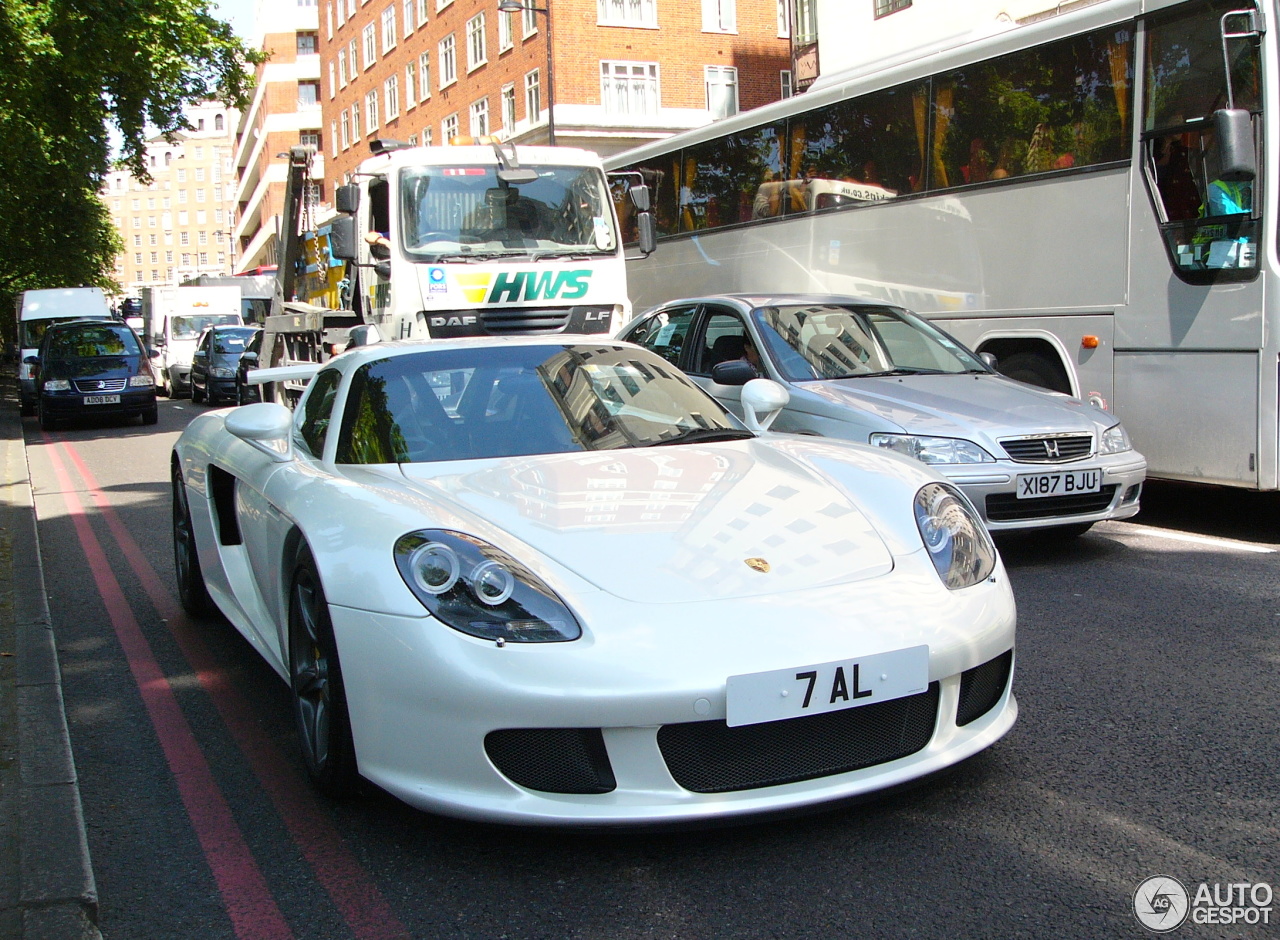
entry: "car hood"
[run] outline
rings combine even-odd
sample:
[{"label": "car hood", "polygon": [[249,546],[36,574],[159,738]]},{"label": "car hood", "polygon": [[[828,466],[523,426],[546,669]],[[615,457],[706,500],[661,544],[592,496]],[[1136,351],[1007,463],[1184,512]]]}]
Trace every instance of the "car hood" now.
[{"label": "car hood", "polygon": [[815,466],[755,440],[732,445],[683,445],[429,465],[403,465],[402,473],[418,493],[467,523],[468,517],[512,536],[601,589],[633,601],[674,603],[769,594],[872,578],[893,570],[893,557],[870,521],[842,488],[825,478]]},{"label": "car hood", "polygon": [[51,360],[41,365],[41,380],[58,379],[73,379],[78,380],[97,379],[126,378],[138,373],[140,368],[138,356],[106,356],[98,357]]},{"label": "car hood", "polygon": [[966,375],[924,375],[842,379],[799,383],[791,387],[799,392],[791,406],[808,412],[803,399],[808,398],[814,404],[856,409],[872,413],[910,433],[955,437],[984,437],[993,441],[1002,437],[1043,432],[1093,432],[1115,423],[1115,419],[1093,406],[1079,400],[991,374]]}]

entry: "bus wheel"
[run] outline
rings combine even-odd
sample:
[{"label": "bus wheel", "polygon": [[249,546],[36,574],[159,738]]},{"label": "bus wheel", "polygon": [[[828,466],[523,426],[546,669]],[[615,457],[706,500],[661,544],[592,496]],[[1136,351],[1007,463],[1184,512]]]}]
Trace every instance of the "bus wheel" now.
[{"label": "bus wheel", "polygon": [[1015,380],[1066,394],[1071,394],[1070,384],[1060,366],[1033,352],[1019,352],[1000,360],[997,368],[1000,373]]}]

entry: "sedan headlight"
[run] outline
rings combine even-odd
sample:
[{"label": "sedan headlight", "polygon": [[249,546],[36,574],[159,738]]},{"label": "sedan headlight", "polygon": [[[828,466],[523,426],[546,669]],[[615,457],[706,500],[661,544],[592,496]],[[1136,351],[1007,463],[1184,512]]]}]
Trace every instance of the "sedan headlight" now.
[{"label": "sedan headlight", "polygon": [[233,368],[222,366],[212,367],[211,373],[213,377],[227,379],[235,377],[235,371]]},{"label": "sedan headlight", "polygon": [[570,641],[581,637],[582,628],[567,607],[539,577],[499,548],[467,534],[446,530],[423,530],[400,537],[394,548],[396,565],[407,585],[433,616],[460,632],[486,639],[521,643]]},{"label": "sedan headlight", "polygon": [[946,484],[930,483],[917,492],[914,503],[916,521],[925,546],[939,575],[948,589],[958,589],[976,584],[988,578],[995,567],[996,551],[987,530],[965,499],[958,491]]},{"label": "sedan headlight", "polygon": [[1132,449],[1132,445],[1122,424],[1118,423],[1103,432],[1100,439],[1098,453],[1102,455],[1123,453]]},{"label": "sedan headlight", "polygon": [[995,458],[980,446],[968,440],[940,437],[885,433],[872,433],[869,440],[872,445],[892,450],[929,464],[969,464],[994,462]]},{"label": "sedan headlight", "polygon": [[43,384],[43,389],[47,392],[67,391],[71,388],[69,380],[63,379],[46,380]]},{"label": "sedan headlight", "polygon": [[145,373],[130,376],[128,385],[132,387],[151,387],[155,385],[154,378],[151,374]]}]

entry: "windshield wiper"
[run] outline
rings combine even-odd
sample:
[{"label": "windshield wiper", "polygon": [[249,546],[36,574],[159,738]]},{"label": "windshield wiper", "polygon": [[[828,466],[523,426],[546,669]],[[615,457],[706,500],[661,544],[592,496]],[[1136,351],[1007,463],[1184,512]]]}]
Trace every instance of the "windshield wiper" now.
[{"label": "windshield wiper", "polygon": [[601,249],[587,249],[575,248],[573,249],[548,249],[536,250],[531,253],[534,261],[554,258],[558,259],[565,258],[572,260],[587,260],[595,256],[612,254],[612,252]]},{"label": "windshield wiper", "polygon": [[456,262],[460,261],[469,263],[484,262],[508,258],[515,258],[528,257],[528,251],[474,251],[444,253],[434,256],[432,263]]},{"label": "windshield wiper", "polygon": [[739,440],[754,438],[754,434],[749,431],[730,428],[689,428],[674,436],[651,442],[639,446],[656,446],[680,443]]},{"label": "windshield wiper", "polygon": [[879,377],[906,375],[945,374],[943,370],[918,368],[901,367],[893,369],[875,372],[851,374],[844,376],[840,378],[856,378]]}]

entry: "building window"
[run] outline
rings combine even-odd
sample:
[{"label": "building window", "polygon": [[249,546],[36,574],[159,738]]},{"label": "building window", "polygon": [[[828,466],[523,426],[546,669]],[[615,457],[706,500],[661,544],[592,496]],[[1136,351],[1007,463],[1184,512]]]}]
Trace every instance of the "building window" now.
[{"label": "building window", "polygon": [[533,70],[525,75],[524,83],[526,114],[527,119],[531,124],[538,123],[541,119],[540,92],[540,70]]},{"label": "building window", "polygon": [[439,42],[439,82],[441,89],[457,81],[455,40],[453,34],[449,34]]},{"label": "building window", "polygon": [[348,112],[344,110],[340,113],[339,128],[341,147],[344,151],[350,147],[350,125]]},{"label": "building window", "polygon": [[424,52],[419,56],[418,65],[418,79],[419,101],[425,100],[430,97],[430,68],[429,53]]},{"label": "building window", "polygon": [[313,129],[300,131],[299,140],[300,145],[307,146],[315,148],[318,153],[321,148],[321,135],[319,129]]},{"label": "building window", "polygon": [[795,93],[793,71],[789,70],[780,70],[780,95],[782,99],[792,97]]},{"label": "building window", "polygon": [[361,136],[360,106],[358,102],[352,104],[350,111],[351,113],[351,122],[352,144],[356,143]]},{"label": "building window", "polygon": [[402,12],[404,36],[408,36],[416,27],[415,11],[416,0],[403,0],[403,14]]},{"label": "building window", "polygon": [[428,22],[428,0],[417,0],[417,21],[420,27]]},{"label": "building window", "polygon": [[331,156],[336,157],[338,154],[338,142],[337,123],[335,122],[331,122],[330,135],[330,140]]},{"label": "building window", "polygon": [[736,32],[736,0],[702,0],[703,32],[722,32],[731,33]]},{"label": "building window", "polygon": [[442,131],[443,139],[447,142],[459,136],[459,122],[458,115],[455,113],[446,117],[442,122]]},{"label": "building window", "polygon": [[143,254],[140,252],[135,252],[134,258],[135,258],[134,264],[141,265],[143,262]]},{"label": "building window", "polygon": [[793,21],[793,40],[796,45],[808,45],[817,41],[816,15],[816,0],[795,0],[795,17]]},{"label": "building window", "polygon": [[445,8],[452,3],[452,0],[436,0],[436,9],[441,10]]},{"label": "building window", "polygon": [[487,62],[487,56],[485,30],[485,15],[481,13],[467,21],[468,71],[472,71]]},{"label": "building window", "polygon": [[488,99],[484,98],[472,104],[469,109],[470,126],[469,131],[472,136],[484,136],[489,134],[489,110]]},{"label": "building window", "polygon": [[338,57],[338,78],[340,87],[345,87],[348,82],[348,73],[346,49],[344,48],[339,50]]},{"label": "building window", "polygon": [[384,55],[396,46],[396,10],[393,3],[383,11],[381,16],[382,36],[382,51]]},{"label": "building window", "polygon": [[514,84],[509,84],[502,87],[500,95],[501,99],[501,111],[503,127],[510,135],[514,133],[516,122],[516,97]]},{"label": "building window", "polygon": [[715,121],[738,113],[737,69],[733,67],[717,66],[704,66],[707,109]]},{"label": "building window", "polygon": [[299,56],[304,55],[313,55],[318,53],[318,37],[316,33],[312,32],[298,32],[296,35],[296,51]]},{"label": "building window", "polygon": [[[196,167],[194,170],[194,180],[200,182],[205,181],[205,167]],[[154,209],[154,198],[149,201],[149,207]]]},{"label": "building window", "polygon": [[398,118],[400,111],[399,83],[397,75],[391,75],[384,84],[385,117],[388,122]]},{"label": "building window", "polygon": [[875,18],[880,18],[899,11],[908,8],[912,5],[912,0],[874,0],[874,14]]},{"label": "building window", "polygon": [[376,30],[374,24],[370,23],[365,26],[363,33],[363,67],[368,68],[372,66],[376,60]]},{"label": "building window", "polygon": [[320,91],[318,82],[298,82],[298,105],[301,107],[310,107],[319,105]]},{"label": "building window", "polygon": [[422,146],[432,146],[433,142],[433,127],[425,127],[422,129],[421,142]]},{"label": "building window", "polygon": [[327,39],[332,41],[334,34],[334,11],[331,4],[326,4]]},{"label": "building window", "polygon": [[189,236],[189,232],[183,230],[180,234],[179,240],[181,245],[186,246],[190,244]]},{"label": "building window", "polygon": [[779,38],[789,38],[791,34],[791,0],[777,0],[777,34]]},{"label": "building window", "polygon": [[349,44],[347,57],[349,66],[350,80],[355,81],[359,71],[357,61],[357,42],[354,38]]},{"label": "building window", "polygon": [[[224,131],[224,119],[223,115],[219,114],[215,115],[214,126],[215,131]],[[166,154],[166,165],[168,162],[168,154]]]},{"label": "building window", "polygon": [[502,12],[500,11],[498,15],[498,40],[500,53],[513,48],[512,15],[510,12]]},{"label": "building window", "polygon": [[534,8],[535,4],[531,3],[522,11],[522,30],[523,38],[527,38],[537,33],[537,14]]},{"label": "building window", "polygon": [[331,61],[328,65],[328,72],[330,92],[331,101],[336,95],[337,88],[336,73],[336,68],[335,63]]},{"label": "building window", "polygon": [[365,97],[365,112],[366,132],[371,133],[380,126],[379,119],[378,96],[377,91],[369,91]]},{"label": "building window", "polygon": [[414,147],[418,146],[418,136],[415,134],[408,136],[407,140],[410,145]]},{"label": "building window", "polygon": [[406,66],[405,73],[406,83],[405,92],[406,110],[411,109],[416,106],[419,99],[417,85],[417,63],[411,60]]},{"label": "building window", "polygon": [[[598,0],[598,20],[600,25],[641,26],[656,27],[657,23],[655,0]],[[779,0],[780,4],[786,0]]]},{"label": "building window", "polygon": [[602,98],[607,115],[656,115],[658,110],[658,63],[628,62],[612,62],[606,61],[601,63]]}]

